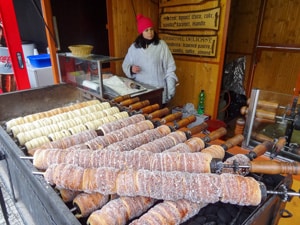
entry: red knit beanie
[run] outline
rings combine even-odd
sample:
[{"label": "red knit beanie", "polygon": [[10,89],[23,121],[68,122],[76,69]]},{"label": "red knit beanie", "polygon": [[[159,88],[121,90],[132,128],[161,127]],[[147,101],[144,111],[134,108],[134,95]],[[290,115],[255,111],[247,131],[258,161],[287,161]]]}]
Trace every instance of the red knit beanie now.
[{"label": "red knit beanie", "polygon": [[140,34],[146,29],[150,27],[153,27],[153,23],[151,19],[147,17],[145,17],[141,14],[138,14],[136,18],[137,20],[137,25],[138,33]]}]

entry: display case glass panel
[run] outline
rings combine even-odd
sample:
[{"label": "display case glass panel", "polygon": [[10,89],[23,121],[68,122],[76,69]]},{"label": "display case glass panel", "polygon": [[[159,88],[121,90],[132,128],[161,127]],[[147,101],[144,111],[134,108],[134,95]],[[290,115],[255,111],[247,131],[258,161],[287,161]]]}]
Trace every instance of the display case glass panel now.
[{"label": "display case glass panel", "polygon": [[243,148],[252,149],[257,145],[265,141],[273,141],[274,143],[273,148],[266,153],[268,155],[272,158],[277,158],[289,161],[300,161],[300,111],[299,96],[296,96],[279,93],[268,91],[253,89],[251,95],[248,106],[243,109],[246,119],[246,122],[244,132],[245,139],[243,142]]}]

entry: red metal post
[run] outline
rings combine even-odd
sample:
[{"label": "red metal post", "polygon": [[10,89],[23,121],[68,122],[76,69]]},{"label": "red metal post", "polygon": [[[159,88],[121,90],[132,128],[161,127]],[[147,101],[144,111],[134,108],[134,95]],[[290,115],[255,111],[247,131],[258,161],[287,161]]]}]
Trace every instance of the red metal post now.
[{"label": "red metal post", "polygon": [[30,88],[30,84],[26,67],[20,36],[14,8],[13,1],[11,0],[0,0],[0,17],[2,21],[3,25],[3,31],[10,56],[17,87],[18,90],[28,89]]}]

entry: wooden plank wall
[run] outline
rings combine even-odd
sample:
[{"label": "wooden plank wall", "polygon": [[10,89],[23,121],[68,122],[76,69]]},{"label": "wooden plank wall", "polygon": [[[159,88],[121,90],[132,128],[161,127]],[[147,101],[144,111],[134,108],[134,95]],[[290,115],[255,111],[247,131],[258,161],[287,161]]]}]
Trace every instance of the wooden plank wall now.
[{"label": "wooden plank wall", "polygon": [[[218,38],[217,49],[217,53],[215,58],[174,55],[177,67],[176,73],[179,79],[180,84],[177,88],[175,97],[169,106],[182,106],[188,103],[193,103],[197,108],[199,92],[204,89],[206,93],[206,106],[205,113],[210,115],[216,119],[217,113],[224,58],[226,35],[230,2],[231,1],[225,0],[199,1],[193,0],[200,3],[189,5],[183,0],[175,0],[175,2],[181,2],[181,6],[171,7],[159,7],[159,1],[139,0],[107,0],[108,15],[111,15],[108,29],[112,30],[110,34],[114,39],[110,48],[113,56],[125,56],[129,45],[133,42],[137,35],[135,19],[135,13],[141,13],[154,19],[157,28],[159,15],[162,10],[165,12],[172,11],[185,12],[202,10],[219,6],[221,7],[220,20],[220,28],[217,32]],[[193,34],[211,34],[212,31],[200,30],[198,31],[193,31]]]},{"label": "wooden plank wall", "polygon": [[229,26],[227,51],[226,60],[228,62],[244,54],[247,59],[244,85],[249,97],[252,88],[254,88],[288,94],[292,94],[295,87],[297,78],[300,73],[300,64],[298,63],[300,58],[300,25],[298,21],[300,20],[300,7],[299,9],[300,0],[257,0],[247,1],[233,0],[231,7],[231,14]]},{"label": "wooden plank wall", "polygon": [[[109,43],[111,56],[122,57],[126,55],[128,48],[136,38],[138,34],[137,30],[136,21],[136,15],[140,13],[152,19],[156,27],[158,27],[158,0],[148,1],[150,0],[107,0],[108,20]],[[120,66],[116,68],[116,74],[125,76],[124,75]]]}]

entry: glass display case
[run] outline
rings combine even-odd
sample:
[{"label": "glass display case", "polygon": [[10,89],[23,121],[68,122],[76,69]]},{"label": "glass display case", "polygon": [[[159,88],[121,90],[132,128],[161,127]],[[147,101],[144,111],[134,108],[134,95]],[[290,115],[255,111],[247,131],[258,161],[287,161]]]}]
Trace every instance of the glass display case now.
[{"label": "glass display case", "polygon": [[123,58],[98,55],[90,55],[86,57],[81,57],[73,56],[72,53],[58,53],[57,57],[61,82],[71,83],[81,88],[85,89],[102,98],[108,99],[112,99],[118,96],[130,95],[132,97],[140,96],[140,100],[148,99],[153,104],[155,103],[162,104],[162,96],[163,88],[154,87],[136,82],[128,78],[122,74],[117,74],[117,71],[121,71],[121,65],[123,61]]},{"label": "glass display case", "polygon": [[122,58],[118,58],[106,56],[98,55],[92,55],[85,57],[77,57],[72,55],[72,53],[58,53],[58,62],[61,82],[71,83],[77,86],[89,89],[97,93],[102,97],[104,93],[103,86],[103,78],[104,68],[110,67],[109,63],[122,60]]},{"label": "glass display case", "polygon": [[277,158],[288,161],[300,161],[300,105],[298,101],[299,96],[290,95],[256,89],[252,89],[251,96],[248,102],[248,106],[242,107],[241,112],[245,115],[246,121],[244,131],[244,136],[243,147],[247,149],[252,149],[257,145],[265,141],[270,141],[274,142],[273,148],[266,153],[271,158]]}]

